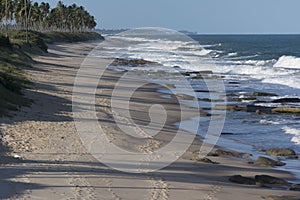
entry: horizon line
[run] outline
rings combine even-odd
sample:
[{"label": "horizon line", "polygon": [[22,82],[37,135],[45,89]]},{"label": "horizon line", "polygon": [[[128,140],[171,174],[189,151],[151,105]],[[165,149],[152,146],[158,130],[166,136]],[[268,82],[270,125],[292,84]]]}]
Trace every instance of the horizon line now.
[{"label": "horizon line", "polygon": [[[259,32],[253,33],[220,33],[208,33],[195,31],[183,30],[177,30],[173,29],[176,31],[181,32],[185,32],[189,34],[206,35],[300,35],[300,31],[299,33],[276,33],[272,32],[268,33],[264,32],[265,33],[257,33]],[[126,30],[135,29],[133,28],[101,28],[97,28],[94,30],[99,31],[103,30],[108,31],[117,31]]]}]

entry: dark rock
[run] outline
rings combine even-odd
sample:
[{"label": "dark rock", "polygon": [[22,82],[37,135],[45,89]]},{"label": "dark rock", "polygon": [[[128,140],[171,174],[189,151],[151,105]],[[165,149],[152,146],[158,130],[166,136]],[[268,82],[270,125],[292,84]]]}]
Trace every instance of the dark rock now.
[{"label": "dark rock", "polygon": [[182,72],[181,74],[184,76],[190,76],[192,74],[189,72]]},{"label": "dark rock", "polygon": [[228,84],[241,84],[238,82],[230,81],[232,82],[228,82]]},{"label": "dark rock", "polygon": [[256,185],[256,183],[255,179],[241,176],[242,175],[233,175],[235,176],[231,176],[229,179],[229,181],[234,183],[248,185]]},{"label": "dark rock", "polygon": [[268,184],[283,185],[288,185],[288,182],[283,179],[267,175],[256,175],[255,178],[256,181],[261,183],[264,184]]},{"label": "dark rock", "polygon": [[205,70],[207,71],[199,71],[200,74],[207,74],[205,75],[209,74],[213,74],[213,71],[209,70]]},{"label": "dark rock", "polygon": [[212,152],[211,152],[207,154],[208,156],[217,157],[219,156],[219,154]]},{"label": "dark rock", "polygon": [[194,92],[199,92],[206,93],[210,93],[210,91],[208,90],[194,90]]},{"label": "dark rock", "polygon": [[112,66],[130,66],[135,67],[143,65],[161,65],[160,63],[149,61],[141,59],[126,59],[119,58],[115,59],[111,65]]},{"label": "dark rock", "polygon": [[272,159],[260,156],[257,160],[256,163],[260,166],[274,167],[277,166],[284,166],[285,164],[285,163],[278,161],[276,161]]},{"label": "dark rock", "polygon": [[257,112],[264,113],[272,113],[272,111],[273,107],[256,106],[254,106],[256,105],[247,105],[247,112],[254,112],[259,113]]},{"label": "dark rock", "polygon": [[291,190],[296,191],[300,191],[300,184],[293,184],[290,189]]},{"label": "dark rock", "polygon": [[294,150],[286,148],[270,148],[272,149],[268,149],[266,152],[267,155],[274,156],[292,156],[296,155],[296,152]]},{"label": "dark rock", "polygon": [[278,95],[274,93],[260,92],[253,92],[253,96],[278,96]]},{"label": "dark rock", "polygon": [[256,114],[259,115],[263,114],[260,110],[256,110]]},{"label": "dark rock", "polygon": [[200,111],[200,117],[211,117],[212,115],[212,114]]},{"label": "dark rock", "polygon": [[239,95],[232,93],[230,93],[225,95],[228,97],[237,97]]},{"label": "dark rock", "polygon": [[191,79],[203,79],[203,75],[199,74],[200,75],[192,76]]},{"label": "dark rock", "polygon": [[224,150],[220,149],[217,149],[215,152],[215,154],[220,155],[218,156],[222,155],[235,157],[242,158],[245,154],[246,153],[241,153],[233,151]]},{"label": "dark rock", "polygon": [[212,100],[208,98],[198,98],[199,101],[210,102],[212,102]]},{"label": "dark rock", "polygon": [[272,103],[299,103],[300,102],[300,98],[280,98],[282,99],[277,99],[272,101]]},{"label": "dark rock", "polygon": [[241,102],[244,101],[254,101],[257,99],[254,97],[246,97],[242,98],[238,98],[235,100]]},{"label": "dark rock", "polygon": [[299,158],[297,155],[290,155],[285,158],[288,159],[295,160]]},{"label": "dark rock", "polygon": [[204,75],[213,74],[213,72],[209,70],[205,71],[199,71],[185,72],[180,73],[185,76],[189,76],[194,75],[199,76]]},{"label": "dark rock", "polygon": [[234,133],[226,132],[222,132],[221,135],[234,135]]},{"label": "dark rock", "polygon": [[203,158],[195,157],[191,159],[194,161],[206,163],[213,164],[218,164],[218,163],[213,161],[208,158]]},{"label": "dark rock", "polygon": [[270,195],[272,196],[269,196],[265,199],[268,200],[300,200],[300,199],[296,197],[286,196],[276,196]]}]

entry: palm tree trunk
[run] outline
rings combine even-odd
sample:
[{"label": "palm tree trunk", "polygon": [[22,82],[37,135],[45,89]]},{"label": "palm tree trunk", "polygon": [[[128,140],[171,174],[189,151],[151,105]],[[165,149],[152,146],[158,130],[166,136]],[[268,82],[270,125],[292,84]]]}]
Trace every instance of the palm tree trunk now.
[{"label": "palm tree trunk", "polygon": [[5,34],[7,38],[8,36],[8,23],[7,25],[8,21],[8,0],[6,0],[6,3],[5,8],[6,6],[5,11]]},{"label": "palm tree trunk", "polygon": [[26,36],[26,43],[29,43],[28,32],[28,23],[27,8],[27,2],[28,1],[24,0],[25,12],[25,22]]}]

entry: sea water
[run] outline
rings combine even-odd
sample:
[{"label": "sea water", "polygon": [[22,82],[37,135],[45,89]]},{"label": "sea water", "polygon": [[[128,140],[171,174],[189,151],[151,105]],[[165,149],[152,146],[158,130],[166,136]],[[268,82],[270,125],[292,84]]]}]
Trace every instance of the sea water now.
[{"label": "sea water", "polygon": [[[256,103],[256,105],[269,106],[277,106],[270,103],[272,100],[291,97],[300,99],[300,35],[202,35],[194,34],[189,36],[197,43],[184,41],[171,41],[159,39],[136,37],[113,36],[109,39],[129,41],[135,44],[128,47],[112,48],[106,47],[99,50],[99,56],[113,57],[121,55],[127,59],[142,59],[159,63],[162,65],[136,66],[118,66],[112,68],[115,70],[135,72],[139,76],[151,77],[153,82],[175,84],[177,93],[185,93],[186,91],[180,88],[181,83],[176,77],[175,72],[191,72],[209,70],[223,77],[227,94],[234,94],[241,98],[247,94],[259,91],[277,94],[279,96],[267,97],[260,97],[261,102]],[[230,134],[222,135],[218,144],[230,149],[250,152],[257,156],[261,154],[260,150],[276,147],[291,148],[300,154],[300,116],[289,114],[267,114],[259,115],[247,112],[232,112],[228,111],[223,131]],[[296,173],[300,180],[300,160],[285,160],[287,166],[280,168]],[[208,57],[215,63],[209,67],[202,65],[191,65],[185,61],[187,57],[192,60],[200,58],[204,59]],[[200,119],[200,128],[194,134],[205,135],[209,122],[209,117]],[[194,89],[206,89],[202,79],[189,79]],[[182,127],[188,130],[193,123],[198,123],[199,119],[194,118],[181,123]],[[209,98],[206,91],[196,93],[198,98]],[[211,107],[210,103],[199,100],[200,107]],[[195,106],[193,101],[184,101],[191,106]],[[293,103],[289,106],[300,107],[300,103]],[[169,98],[167,91],[160,90],[167,93],[161,96]],[[245,100],[242,104],[250,103]]]}]

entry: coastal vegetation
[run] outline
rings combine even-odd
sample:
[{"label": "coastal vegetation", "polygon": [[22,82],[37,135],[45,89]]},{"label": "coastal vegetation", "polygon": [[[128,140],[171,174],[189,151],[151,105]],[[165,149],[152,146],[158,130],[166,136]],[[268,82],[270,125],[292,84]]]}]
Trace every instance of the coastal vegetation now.
[{"label": "coastal vegetation", "polygon": [[2,22],[0,29],[5,30],[21,30],[19,29],[28,30],[39,31],[43,32],[47,31],[76,32],[89,31],[95,28],[97,24],[94,17],[82,6],[79,6],[74,3],[74,4],[67,6],[61,1],[59,1],[56,7],[52,8],[50,7],[49,3],[43,2],[39,3],[28,0],[0,0],[0,17]]},{"label": "coastal vegetation", "polygon": [[27,79],[23,68],[31,66],[34,62],[31,55],[33,55],[47,52],[48,48],[47,44],[58,42],[76,42],[97,39],[104,39],[101,35],[92,31],[97,25],[95,18],[83,7],[75,4],[70,5],[66,5],[61,1],[52,9],[47,1],[39,3],[28,0],[0,0],[0,93],[1,97],[0,102],[0,117],[8,114],[10,110],[17,110],[22,106],[27,106],[31,104],[30,100],[25,98],[22,93],[22,89],[30,87],[30,83]]}]

